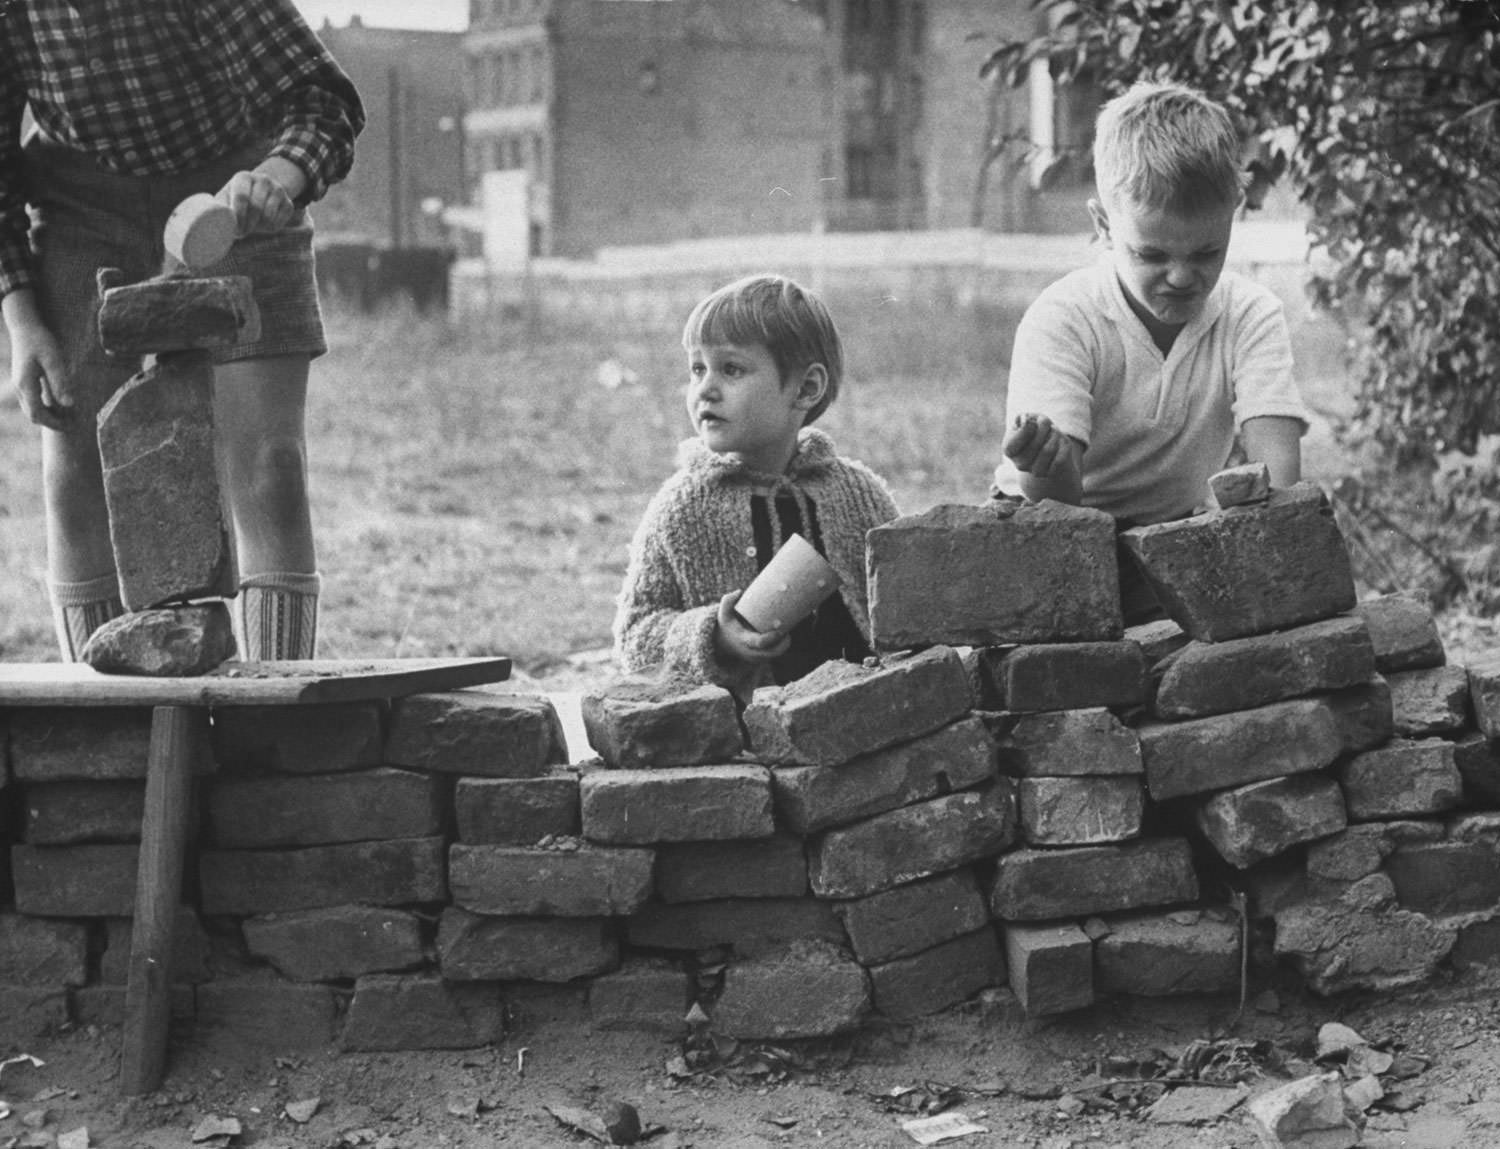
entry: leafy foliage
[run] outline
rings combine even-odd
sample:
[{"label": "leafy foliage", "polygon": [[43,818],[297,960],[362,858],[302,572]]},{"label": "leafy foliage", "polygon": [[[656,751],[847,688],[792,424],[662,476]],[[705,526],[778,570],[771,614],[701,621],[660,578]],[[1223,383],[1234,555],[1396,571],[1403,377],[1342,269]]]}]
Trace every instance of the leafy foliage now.
[{"label": "leafy foliage", "polygon": [[1369,337],[1354,341],[1360,384],[1355,422],[1402,460],[1431,460],[1451,449],[1472,454],[1482,435],[1500,432],[1500,7],[1492,0],[1177,0],[1033,0],[1051,31],[1026,41],[1001,40],[983,72],[1002,87],[1024,84],[1031,61],[1046,58],[1058,83],[1087,75],[1111,95],[1137,79],[1174,80],[1193,85],[1227,105],[1244,132],[1249,152],[1249,203],[1257,207],[1272,184],[1287,177],[1311,212],[1312,239],[1326,254],[1311,288],[1317,301],[1363,325]]}]

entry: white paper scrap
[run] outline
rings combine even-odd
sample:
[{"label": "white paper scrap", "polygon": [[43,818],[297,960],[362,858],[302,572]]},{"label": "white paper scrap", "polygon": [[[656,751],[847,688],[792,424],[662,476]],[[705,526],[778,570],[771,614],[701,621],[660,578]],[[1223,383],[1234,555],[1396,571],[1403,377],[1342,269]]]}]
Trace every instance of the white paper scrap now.
[{"label": "white paper scrap", "polygon": [[974,1123],[964,1114],[955,1111],[902,1122],[901,1128],[920,1145],[933,1145],[977,1134],[989,1132],[988,1128]]}]

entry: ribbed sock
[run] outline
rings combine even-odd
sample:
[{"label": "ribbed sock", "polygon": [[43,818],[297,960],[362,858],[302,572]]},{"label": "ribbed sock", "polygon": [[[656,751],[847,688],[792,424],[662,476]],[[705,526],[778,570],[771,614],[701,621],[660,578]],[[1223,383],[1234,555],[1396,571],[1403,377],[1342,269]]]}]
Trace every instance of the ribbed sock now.
[{"label": "ribbed sock", "polygon": [[49,591],[58,643],[64,662],[76,662],[87,640],[98,627],[124,613],[116,572],[79,582],[65,582],[49,581]]},{"label": "ribbed sock", "polygon": [[235,612],[241,659],[255,661],[307,660],[315,658],[317,613],[321,579],[317,573],[269,572],[241,577]]}]

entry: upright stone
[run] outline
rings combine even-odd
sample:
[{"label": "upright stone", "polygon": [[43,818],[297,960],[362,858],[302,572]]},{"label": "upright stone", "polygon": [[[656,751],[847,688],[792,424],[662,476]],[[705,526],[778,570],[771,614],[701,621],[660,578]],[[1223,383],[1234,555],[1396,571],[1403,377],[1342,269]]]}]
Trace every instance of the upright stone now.
[{"label": "upright stone", "polygon": [[112,546],[118,572],[121,601],[127,610],[139,610],[176,600],[231,595],[238,589],[231,546],[222,509],[214,450],[213,365],[208,352],[185,352],[159,358],[154,365],[126,381],[98,414],[98,438]]},{"label": "upright stone", "polygon": [[742,741],[735,702],[729,691],[719,686],[679,681],[642,678],[611,682],[602,692],[585,694],[581,702],[582,718],[590,744],[612,768],[638,768],[690,766],[729,761],[741,753]]},{"label": "upright stone", "polygon": [[1348,553],[1327,499],[1317,485],[1305,482],[1273,492],[1265,504],[1229,508],[1186,519],[1125,530],[1121,537],[1146,576],[1167,613],[1194,639],[1215,642],[1284,629],[1337,615],[1355,605],[1356,595]]},{"label": "upright stone", "polygon": [[1029,1017],[1057,1014],[1091,1006],[1094,1000],[1093,942],[1075,923],[1026,925],[1010,923],[1004,926],[1006,961],[1011,988]]},{"label": "upright stone", "polygon": [[1103,512],[1046,501],[1001,518],[988,508],[945,505],[874,528],[868,535],[871,624],[877,650],[896,650],[939,643],[981,646],[1018,642],[1117,640],[1123,632],[1114,521]]}]

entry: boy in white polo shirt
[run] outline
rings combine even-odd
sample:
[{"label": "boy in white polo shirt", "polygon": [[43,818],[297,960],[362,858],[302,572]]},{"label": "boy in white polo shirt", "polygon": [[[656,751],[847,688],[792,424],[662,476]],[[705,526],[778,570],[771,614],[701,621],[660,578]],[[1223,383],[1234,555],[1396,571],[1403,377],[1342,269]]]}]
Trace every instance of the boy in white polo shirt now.
[{"label": "boy in white polo shirt", "polygon": [[1246,277],[1223,269],[1235,215],[1243,200],[1239,141],[1226,110],[1196,91],[1178,85],[1138,84],[1100,110],[1093,152],[1098,196],[1087,204],[1104,251],[1099,261],[1050,285],[1026,311],[1015,336],[1007,401],[1007,431],[995,489],[1104,509],[1124,525],[1158,522],[1189,515],[1206,502],[1208,476],[1238,461],[1262,461],[1277,488],[1299,481],[1306,412],[1293,376],[1289,331],[1276,295]]}]

